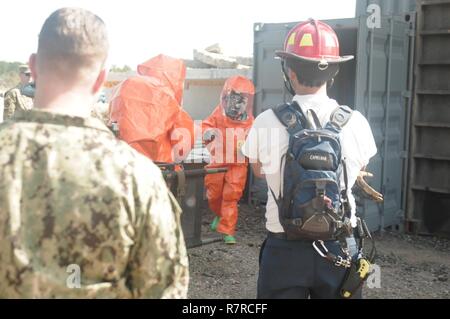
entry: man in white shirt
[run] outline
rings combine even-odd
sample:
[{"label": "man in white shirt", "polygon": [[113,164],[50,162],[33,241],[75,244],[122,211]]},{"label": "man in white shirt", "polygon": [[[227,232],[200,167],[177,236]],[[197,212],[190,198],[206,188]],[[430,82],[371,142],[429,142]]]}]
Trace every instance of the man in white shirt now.
[{"label": "man in white shirt", "polygon": [[[345,268],[337,267],[319,255],[312,246],[312,240],[287,240],[280,222],[278,208],[272,193],[279,195],[283,184],[282,159],[288,149],[289,135],[285,127],[278,119],[273,110],[269,109],[258,116],[255,121],[242,150],[250,160],[254,174],[258,177],[265,177],[269,187],[268,200],[266,208],[266,227],[269,233],[260,253],[260,268],[258,282],[258,298],[338,298],[341,284],[345,275]],[[327,86],[339,72],[339,64],[351,60],[352,56],[339,57],[339,42],[334,31],[327,25],[321,22],[311,20],[294,27],[287,36],[284,51],[277,51],[277,56],[282,58],[286,84],[294,96],[293,100],[301,107],[304,114],[308,114],[308,110],[314,110],[322,126],[329,122],[332,114],[340,105],[327,96]],[[352,115],[340,134],[343,157],[346,161],[349,191],[354,184],[359,173],[368,163],[370,158],[376,154],[377,150],[369,123],[360,112],[353,111]],[[350,190],[348,195],[351,208],[351,225],[356,227],[355,200]],[[336,254],[341,253],[338,241],[330,241],[325,243],[328,250]],[[353,238],[348,241],[354,254],[356,244]],[[360,289],[354,296],[361,297]]]}]

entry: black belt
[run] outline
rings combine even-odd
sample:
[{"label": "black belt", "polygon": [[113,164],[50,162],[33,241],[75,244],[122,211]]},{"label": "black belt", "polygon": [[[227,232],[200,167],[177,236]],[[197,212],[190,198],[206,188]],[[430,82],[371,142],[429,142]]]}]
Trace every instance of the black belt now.
[{"label": "black belt", "polygon": [[270,238],[280,239],[283,240],[287,240],[287,237],[285,233],[278,233],[268,232],[268,233],[267,237]]},{"label": "black belt", "polygon": [[[280,233],[278,233],[268,232],[268,238],[273,238],[283,240],[288,240],[287,236],[284,232]],[[296,239],[292,241],[296,241],[312,243],[314,242],[313,240],[305,239]]]},{"label": "black belt", "polygon": [[[284,232],[280,233],[278,233],[268,232],[267,238],[273,238],[283,240],[289,240]],[[309,243],[311,244],[316,241],[315,240],[309,239],[292,239],[288,241],[293,241]],[[324,240],[324,242],[334,242],[337,240]]]}]

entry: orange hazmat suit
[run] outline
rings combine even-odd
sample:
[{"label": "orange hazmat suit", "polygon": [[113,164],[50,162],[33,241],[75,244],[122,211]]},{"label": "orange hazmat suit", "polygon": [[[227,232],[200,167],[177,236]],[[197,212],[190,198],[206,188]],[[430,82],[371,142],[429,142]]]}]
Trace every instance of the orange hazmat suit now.
[{"label": "orange hazmat suit", "polygon": [[[186,68],[182,60],[176,59],[163,55],[159,55],[138,66],[138,76],[133,76],[122,82],[116,90],[111,100],[110,109],[110,122],[116,122],[119,130],[119,138],[123,140],[138,151],[156,162],[170,163],[182,161],[189,153],[195,141],[194,130],[194,123],[190,116],[181,108]],[[177,145],[179,151],[174,154],[173,149]]]},{"label": "orange hazmat suit", "polygon": [[[234,236],[238,217],[238,202],[241,197],[246,184],[248,163],[244,156],[240,153],[240,149],[243,144],[252,125],[254,119],[252,114],[253,98],[255,91],[253,83],[249,80],[240,76],[235,76],[227,80],[224,86],[221,96],[221,102],[209,117],[203,121],[202,126],[203,138],[211,154],[211,162],[207,167],[211,168],[224,167],[229,168],[226,173],[206,175],[205,180],[205,185],[207,192],[207,197],[210,209],[221,219],[217,227],[217,231],[226,235]],[[226,100],[232,92],[244,96],[246,100],[245,111],[240,113],[240,118],[231,119],[226,110],[227,104]],[[209,136],[214,135],[212,139]]]}]

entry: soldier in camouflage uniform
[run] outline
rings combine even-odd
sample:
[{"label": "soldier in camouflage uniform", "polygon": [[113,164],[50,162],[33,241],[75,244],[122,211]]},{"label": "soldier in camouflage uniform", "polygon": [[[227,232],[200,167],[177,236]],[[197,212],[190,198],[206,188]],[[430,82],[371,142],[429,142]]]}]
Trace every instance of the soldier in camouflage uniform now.
[{"label": "soldier in camouflage uniform", "polygon": [[3,92],[0,91],[0,123],[4,122],[3,121],[3,117],[4,105],[4,97]]},{"label": "soldier in camouflage uniform", "polygon": [[28,65],[23,65],[19,67],[19,72],[20,82],[15,88],[11,89],[5,93],[4,100],[4,118],[5,120],[13,118],[16,111],[21,110],[30,110],[33,106],[33,100],[29,97],[22,94],[21,90],[31,82],[31,72]]},{"label": "soldier in camouflage uniform", "polygon": [[[14,120],[0,124],[0,298],[186,298],[188,283],[188,262],[180,221],[180,208],[167,188],[158,168],[148,159],[117,139],[100,120],[89,117],[92,103],[106,76],[103,67],[108,47],[105,27],[100,18],[82,9],[60,9],[49,17],[41,30],[37,55],[32,56],[30,66],[34,75],[37,69],[37,83],[42,79],[42,85],[37,86],[34,109],[27,112],[19,111]],[[57,73],[69,67],[74,68],[83,60],[82,71],[69,73],[63,86],[54,82],[69,72]],[[76,57],[73,61],[63,58],[69,52]],[[68,91],[73,100],[66,100]]]}]

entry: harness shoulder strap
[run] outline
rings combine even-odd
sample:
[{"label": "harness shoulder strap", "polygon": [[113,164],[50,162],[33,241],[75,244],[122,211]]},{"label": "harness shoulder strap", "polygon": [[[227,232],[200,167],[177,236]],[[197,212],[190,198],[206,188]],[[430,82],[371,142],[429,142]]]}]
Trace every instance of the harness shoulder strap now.
[{"label": "harness shoulder strap", "polygon": [[[285,126],[287,131],[290,136],[292,136],[304,129],[308,124],[308,122],[301,108],[295,100],[294,102],[281,104],[277,106],[272,108],[272,110],[282,125]],[[280,179],[280,189],[278,197],[274,192],[269,186],[270,191],[278,207],[280,223],[283,219],[282,212],[283,200],[284,196],[282,194],[282,183]],[[283,169],[283,164],[286,160],[286,154],[284,154],[281,159],[280,164],[280,174]]]},{"label": "harness shoulder strap", "polygon": [[339,130],[343,130],[342,129],[349,121],[353,113],[353,110],[349,107],[345,105],[344,105],[337,107],[333,112],[330,117],[330,124],[332,125]]},{"label": "harness shoulder strap", "polygon": [[292,135],[306,128],[310,128],[311,125],[308,123],[307,119],[298,103],[294,101],[295,102],[282,104],[272,108],[272,110],[282,125],[285,126],[289,134]]},{"label": "harness shoulder strap", "polygon": [[314,123],[316,127],[316,129],[321,129],[322,127],[321,123],[320,122],[317,115],[313,109],[309,109],[308,112],[311,116],[313,119]]}]

